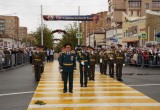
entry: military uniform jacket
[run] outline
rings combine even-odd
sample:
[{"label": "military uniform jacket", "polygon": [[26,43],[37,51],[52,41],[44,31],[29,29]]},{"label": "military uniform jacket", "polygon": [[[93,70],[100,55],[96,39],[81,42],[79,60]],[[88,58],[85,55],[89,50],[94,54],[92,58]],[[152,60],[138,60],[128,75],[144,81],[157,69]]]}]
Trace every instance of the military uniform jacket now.
[{"label": "military uniform jacket", "polygon": [[104,61],[104,52],[103,51],[99,51],[98,56],[98,63],[103,63]]},{"label": "military uniform jacket", "polygon": [[104,62],[107,63],[108,61],[108,55],[107,51],[105,51],[103,57]]},{"label": "military uniform jacket", "polygon": [[90,66],[89,65],[90,60],[89,57],[89,53],[87,51],[83,52],[82,51],[80,52],[79,53],[77,57],[77,59],[81,66],[83,66],[81,63],[82,62],[84,62],[84,66],[86,67]]},{"label": "military uniform jacket", "polygon": [[113,52],[109,52],[108,55],[108,63],[110,64],[113,63],[111,64],[115,63],[115,53]]},{"label": "military uniform jacket", "polygon": [[44,56],[42,52],[34,52],[32,58],[33,56],[33,59],[32,64],[35,65],[42,65],[44,61]]},{"label": "military uniform jacket", "polygon": [[60,63],[60,68],[63,69],[63,72],[73,72],[74,70],[75,64],[76,66],[75,53],[69,52],[70,53],[64,52],[61,54]]},{"label": "military uniform jacket", "polygon": [[92,51],[89,55],[90,63],[89,65],[94,65],[98,63],[97,57],[97,53],[93,52]]},{"label": "military uniform jacket", "polygon": [[125,55],[123,51],[119,52],[121,51],[116,50],[115,53],[115,63],[118,64],[124,64],[125,62]]}]

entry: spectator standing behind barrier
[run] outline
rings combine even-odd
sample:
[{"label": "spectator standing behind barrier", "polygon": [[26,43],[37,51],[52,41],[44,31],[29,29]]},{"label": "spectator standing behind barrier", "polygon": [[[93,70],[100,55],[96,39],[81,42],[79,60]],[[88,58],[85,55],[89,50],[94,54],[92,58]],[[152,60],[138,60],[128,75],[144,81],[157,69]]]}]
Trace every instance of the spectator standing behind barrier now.
[{"label": "spectator standing behind barrier", "polygon": [[50,49],[49,52],[49,56],[50,62],[53,62],[54,54],[54,53],[53,49]]},{"label": "spectator standing behind barrier", "polygon": [[143,64],[143,60],[142,49],[138,49],[138,54],[137,59],[138,57],[137,61],[137,65],[142,65]]},{"label": "spectator standing behind barrier", "polygon": [[29,52],[29,56],[30,60],[29,58],[30,64],[32,64],[32,59],[33,51],[30,47]]},{"label": "spectator standing behind barrier", "polygon": [[160,52],[158,48],[157,51],[157,65],[160,65]]},{"label": "spectator standing behind barrier", "polygon": [[50,52],[48,48],[46,51],[47,58],[47,62],[50,62]]},{"label": "spectator standing behind barrier", "polygon": [[152,45],[151,47],[151,51],[149,53],[149,63],[152,67],[152,65],[157,65],[158,54],[157,53],[155,49],[155,45]]},{"label": "spectator standing behind barrier", "polygon": [[149,63],[149,54],[147,50],[148,49],[144,49],[143,55],[144,65],[148,65]]}]

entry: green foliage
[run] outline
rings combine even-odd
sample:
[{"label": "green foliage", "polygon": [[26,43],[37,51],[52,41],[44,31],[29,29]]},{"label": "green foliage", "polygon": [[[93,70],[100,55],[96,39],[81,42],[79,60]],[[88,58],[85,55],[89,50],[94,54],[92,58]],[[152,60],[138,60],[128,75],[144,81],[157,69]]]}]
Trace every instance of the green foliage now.
[{"label": "green foliage", "polygon": [[[44,26],[43,33],[43,45],[47,48],[53,48],[53,36],[51,32],[52,31],[48,29],[47,26]],[[33,35],[36,39],[37,40],[37,44],[39,44],[40,46],[41,42],[41,27],[37,28],[37,31],[33,33]]]},{"label": "green foliage", "polygon": [[68,34],[64,34],[63,37],[58,45],[57,44],[56,51],[58,51],[59,52],[61,48],[62,48],[64,44],[68,43],[68,42],[72,44],[73,48],[74,49],[78,43],[78,39],[76,37],[76,33],[78,32],[78,28],[77,23],[72,23],[74,24],[69,24],[71,25],[64,27],[67,29],[65,29],[67,33]]}]

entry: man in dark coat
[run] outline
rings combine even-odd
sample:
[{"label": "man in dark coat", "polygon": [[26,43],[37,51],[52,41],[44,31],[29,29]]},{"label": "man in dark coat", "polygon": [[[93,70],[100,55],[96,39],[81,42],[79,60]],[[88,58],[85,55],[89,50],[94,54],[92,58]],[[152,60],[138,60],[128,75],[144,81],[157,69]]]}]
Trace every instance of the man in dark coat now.
[{"label": "man in dark coat", "polygon": [[68,43],[64,45],[66,52],[62,53],[60,60],[61,60],[60,63],[60,68],[62,69],[63,73],[64,86],[63,93],[66,93],[67,91],[67,82],[69,76],[69,92],[72,93],[73,93],[73,74],[75,66],[76,61],[75,58],[75,53],[72,53],[71,50],[72,45],[69,43]]}]

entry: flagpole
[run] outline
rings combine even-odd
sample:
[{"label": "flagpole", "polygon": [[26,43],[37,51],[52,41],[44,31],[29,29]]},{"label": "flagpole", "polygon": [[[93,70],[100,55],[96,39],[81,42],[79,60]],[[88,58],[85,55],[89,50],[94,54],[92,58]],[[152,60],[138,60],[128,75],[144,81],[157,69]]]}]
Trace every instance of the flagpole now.
[{"label": "flagpole", "polygon": [[41,45],[43,45],[43,13],[42,4],[41,7]]}]

